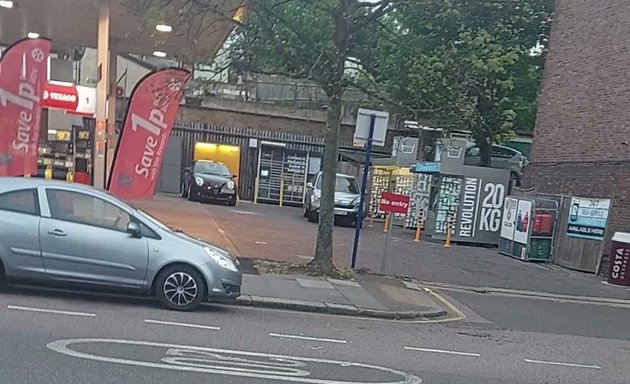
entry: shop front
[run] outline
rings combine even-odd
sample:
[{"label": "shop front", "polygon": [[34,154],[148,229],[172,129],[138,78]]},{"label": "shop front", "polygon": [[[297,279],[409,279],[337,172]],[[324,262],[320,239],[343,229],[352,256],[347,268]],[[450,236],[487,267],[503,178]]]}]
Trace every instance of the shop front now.
[{"label": "shop front", "polygon": [[432,172],[435,183],[435,187],[432,192],[426,227],[427,234],[436,239],[445,239],[449,230],[451,231],[451,240],[456,242],[478,244],[498,245],[500,235],[504,202],[509,192],[509,184],[510,176],[508,170],[483,167],[465,166],[464,159],[466,144],[465,140],[452,139],[445,140],[437,162],[425,164],[419,163],[413,166],[412,170],[419,172]]},{"label": "shop front", "polygon": [[[393,142],[392,157],[384,159],[376,159],[372,162],[368,215],[377,220],[385,218],[385,212],[380,210],[380,197],[383,192],[390,192],[410,197],[410,205],[407,214],[394,213],[392,217],[393,224],[415,229],[421,219],[424,220],[428,208],[433,175],[427,174],[413,173],[409,166],[416,161],[419,139],[411,137],[395,137]],[[423,225],[424,221],[419,224]]]},{"label": "shop front", "polygon": [[38,177],[63,180],[73,181],[85,184],[92,184],[93,144],[94,140],[94,115],[96,111],[96,90],[92,88],[72,85],[73,84],[50,81],[45,85],[42,103],[44,107],[42,114],[42,131],[38,154]]}]

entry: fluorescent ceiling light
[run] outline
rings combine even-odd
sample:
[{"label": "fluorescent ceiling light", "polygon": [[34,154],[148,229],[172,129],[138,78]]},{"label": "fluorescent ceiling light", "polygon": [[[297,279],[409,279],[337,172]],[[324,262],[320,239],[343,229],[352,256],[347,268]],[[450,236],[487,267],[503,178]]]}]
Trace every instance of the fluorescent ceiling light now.
[{"label": "fluorescent ceiling light", "polygon": [[10,9],[14,7],[14,2],[9,0],[0,0],[0,7],[6,8]]},{"label": "fluorescent ceiling light", "polygon": [[28,38],[32,39],[36,39],[40,37],[40,34],[35,32],[29,32],[27,35]]},{"label": "fluorescent ceiling light", "polygon": [[159,24],[156,26],[156,30],[160,32],[170,32],[172,31],[172,27],[169,25],[163,24]]},{"label": "fluorescent ceiling light", "polygon": [[164,58],[168,55],[165,52],[161,51],[154,51],[153,54],[154,56],[162,58]]}]

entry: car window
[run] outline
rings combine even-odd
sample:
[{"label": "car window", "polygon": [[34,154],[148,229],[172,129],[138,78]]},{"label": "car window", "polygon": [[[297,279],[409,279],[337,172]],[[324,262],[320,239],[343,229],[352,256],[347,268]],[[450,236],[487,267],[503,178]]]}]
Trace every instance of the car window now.
[{"label": "car window", "polygon": [[226,166],[220,163],[206,162],[197,162],[194,166],[194,172],[202,174],[215,175],[228,177],[232,176],[230,172]]},{"label": "car window", "polygon": [[0,210],[29,214],[34,215],[39,215],[40,213],[37,191],[34,189],[29,189],[25,190],[21,190],[8,192],[6,193],[0,194]]},{"label": "car window", "polygon": [[[337,176],[336,179],[335,192],[341,192],[353,194],[360,194],[359,190],[358,185],[355,179],[350,177],[341,176]],[[320,176],[317,181],[316,189],[321,190],[322,177]]]},{"label": "car window", "polygon": [[352,194],[359,194],[359,190],[357,182],[354,178],[344,177],[336,177],[336,185],[335,190],[338,192],[342,192]]},{"label": "car window", "polygon": [[51,217],[55,219],[74,222],[82,224],[125,232],[131,219],[128,213],[112,204],[100,199],[82,193],[63,190],[47,189],[46,192],[47,199],[50,209]]},{"label": "car window", "polygon": [[492,157],[507,158],[511,158],[515,155],[515,151],[514,151],[510,149],[501,147],[493,146],[492,151]]},{"label": "car window", "polygon": [[479,147],[471,147],[473,148],[469,148],[466,153],[466,156],[473,157],[480,156],[480,152]]}]

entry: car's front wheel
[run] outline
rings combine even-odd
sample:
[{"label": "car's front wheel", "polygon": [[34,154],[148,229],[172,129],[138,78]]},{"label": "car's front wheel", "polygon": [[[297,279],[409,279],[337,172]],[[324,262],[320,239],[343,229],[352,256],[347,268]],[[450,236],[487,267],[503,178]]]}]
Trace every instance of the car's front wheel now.
[{"label": "car's front wheel", "polygon": [[172,310],[185,311],[193,310],[198,307],[204,298],[205,290],[205,283],[203,279],[197,271],[191,267],[184,265],[176,265],[167,268],[161,272],[156,281],[155,294],[160,303],[164,308]]},{"label": "car's front wheel", "polygon": [[190,201],[195,201],[197,200],[195,196],[192,191],[193,188],[192,185],[187,188],[187,199]]}]

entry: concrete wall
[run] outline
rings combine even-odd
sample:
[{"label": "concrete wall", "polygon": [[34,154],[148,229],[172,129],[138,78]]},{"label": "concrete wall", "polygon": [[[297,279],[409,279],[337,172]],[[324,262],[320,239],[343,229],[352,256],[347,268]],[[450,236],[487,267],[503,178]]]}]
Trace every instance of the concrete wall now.
[{"label": "concrete wall", "polygon": [[624,36],[630,36],[630,7],[627,0],[558,0],[551,34],[550,49],[546,64],[531,156],[531,164],[526,170],[525,186],[536,186],[537,191],[591,197],[609,197],[613,199],[606,250],[610,247],[610,238],[615,231],[630,231],[630,147],[625,142],[630,140],[630,103],[630,44]]}]

